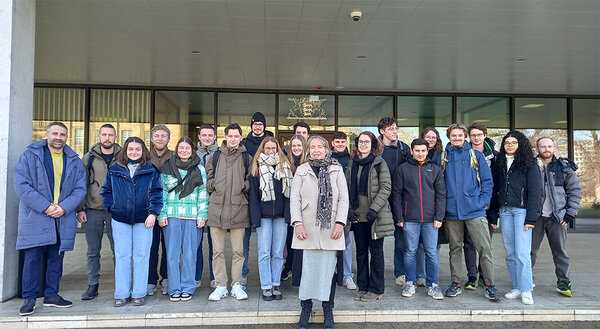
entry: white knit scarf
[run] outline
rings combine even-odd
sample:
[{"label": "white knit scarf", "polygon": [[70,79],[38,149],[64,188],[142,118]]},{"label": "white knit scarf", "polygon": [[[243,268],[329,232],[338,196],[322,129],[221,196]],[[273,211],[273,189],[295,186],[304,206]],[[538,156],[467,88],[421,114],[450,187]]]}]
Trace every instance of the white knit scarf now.
[{"label": "white knit scarf", "polygon": [[262,192],[261,201],[265,202],[275,200],[275,195],[273,182],[273,178],[281,181],[282,185],[282,191],[285,197],[289,198],[291,189],[291,181],[293,177],[291,172],[291,168],[287,162],[283,162],[283,169],[281,166],[280,158],[278,153],[267,155],[261,152],[258,159],[258,165],[260,186],[259,187]]}]

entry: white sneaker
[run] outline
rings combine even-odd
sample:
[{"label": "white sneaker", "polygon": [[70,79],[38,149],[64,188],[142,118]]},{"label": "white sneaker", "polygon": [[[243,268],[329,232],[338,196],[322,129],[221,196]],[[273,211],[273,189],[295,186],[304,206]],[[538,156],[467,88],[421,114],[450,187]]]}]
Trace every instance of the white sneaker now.
[{"label": "white sneaker", "polygon": [[424,278],[416,278],[416,286],[426,287],[426,279]]},{"label": "white sneaker", "polygon": [[211,301],[219,301],[221,298],[226,297],[227,297],[228,293],[227,287],[225,286],[216,286],[216,287],[212,293],[209,296],[208,300]]},{"label": "white sneaker", "polygon": [[147,295],[151,296],[155,294],[154,293],[157,291],[156,285],[154,284],[148,284],[147,287]]},{"label": "white sneaker", "polygon": [[216,280],[211,280],[210,286],[211,288],[215,288],[217,287]]},{"label": "white sneaker", "polygon": [[168,293],[168,280],[164,278],[160,284],[161,286],[161,290],[163,295],[167,295]]},{"label": "white sneaker", "polygon": [[416,288],[413,282],[411,281],[407,281],[409,282],[406,282],[403,288],[402,295],[402,296],[407,297],[411,297],[415,294]]},{"label": "white sneaker", "polygon": [[356,290],[357,288],[357,287],[352,278],[353,277],[348,277],[348,278],[344,280],[344,287],[345,285],[347,289],[352,290]]},{"label": "white sneaker", "polygon": [[248,299],[248,295],[247,294],[240,283],[241,282],[235,282],[231,290],[231,295],[237,299],[238,300],[243,300]]},{"label": "white sneaker", "polygon": [[531,291],[523,291],[521,295],[522,303],[526,305],[533,305],[534,303],[534,302]]},{"label": "white sneaker", "polygon": [[403,286],[405,283],[405,275],[401,275],[396,278],[395,283],[400,286]]},{"label": "white sneaker", "polygon": [[512,289],[512,290],[504,295],[504,298],[510,300],[521,298],[522,293],[523,292],[518,289]]},{"label": "white sneaker", "polygon": [[196,288],[200,288],[201,286],[201,282],[202,281],[199,280],[195,281],[195,286]]}]

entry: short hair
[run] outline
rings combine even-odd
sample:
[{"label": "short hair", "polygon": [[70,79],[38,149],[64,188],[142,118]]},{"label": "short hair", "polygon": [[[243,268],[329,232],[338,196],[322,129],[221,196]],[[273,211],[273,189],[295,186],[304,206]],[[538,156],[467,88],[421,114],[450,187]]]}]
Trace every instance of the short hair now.
[{"label": "short hair", "polygon": [[129,137],[125,142],[123,146],[122,151],[117,154],[117,160],[122,164],[127,165],[129,161],[127,154],[127,149],[130,143],[138,143],[142,145],[142,153],[140,166],[144,166],[148,162],[149,162],[151,157],[150,152],[146,146],[143,140],[138,137]]},{"label": "short hair", "polygon": [[226,136],[228,134],[229,130],[234,129],[239,131],[240,135],[242,135],[242,129],[239,124],[235,123],[230,123],[232,124],[227,125],[224,130]]},{"label": "short hair", "polygon": [[212,129],[216,135],[217,132],[214,126],[210,124],[202,124],[199,129],[199,133],[202,129]]},{"label": "short hair", "polygon": [[306,128],[309,135],[311,134],[311,129],[309,125],[307,123],[303,122],[297,122],[293,127],[293,132],[296,133],[297,126],[298,127],[302,127]]},{"label": "short hair", "polygon": [[468,128],[468,133],[470,136],[471,130],[476,129],[481,130],[486,136],[487,134],[487,127],[484,123],[480,122],[473,122]]},{"label": "short hair", "polygon": [[382,118],[381,118],[377,126],[378,127],[378,131],[380,134],[381,129],[385,129],[390,126],[394,124],[398,125],[397,124],[397,120],[395,118],[391,117],[384,117]]},{"label": "short hair", "polygon": [[105,124],[104,124],[99,128],[98,133],[99,135],[100,133],[100,131],[104,128],[108,128],[112,129],[115,133],[116,135],[116,130],[114,126],[112,124],[108,123]]},{"label": "short hair", "polygon": [[307,155],[311,154],[310,153],[310,145],[312,141],[316,139],[317,140],[322,143],[326,151],[326,157],[330,157],[331,155],[331,149],[329,148],[329,144],[327,140],[323,137],[318,135],[313,135],[308,138],[307,145],[308,146]]},{"label": "short hair", "polygon": [[167,132],[169,139],[170,137],[170,131],[168,127],[164,124],[156,124],[151,130],[151,135],[152,135],[156,132],[160,130]]},{"label": "short hair", "polygon": [[555,142],[553,138],[546,136],[542,137],[541,137],[537,139],[536,144],[536,148],[539,147],[539,142],[544,139],[548,139],[552,141],[553,144],[555,144]]},{"label": "short hair", "polygon": [[46,132],[49,133],[50,133],[51,127],[56,126],[62,127],[63,128],[67,130],[67,134],[68,133],[68,129],[66,125],[63,123],[58,121],[54,121],[50,123],[46,126]]},{"label": "short hair", "polygon": [[411,143],[411,150],[414,150],[414,147],[420,145],[426,146],[427,149],[429,146],[428,142],[425,140],[421,138],[417,138],[419,139],[414,139]]},{"label": "short hair", "polygon": [[341,131],[336,131],[333,136],[332,140],[339,139],[347,139],[347,134]]},{"label": "short hair", "polygon": [[446,132],[447,137],[450,138],[451,131],[456,129],[460,129],[464,131],[465,137],[469,134],[465,125],[461,123],[452,123],[448,128]]}]

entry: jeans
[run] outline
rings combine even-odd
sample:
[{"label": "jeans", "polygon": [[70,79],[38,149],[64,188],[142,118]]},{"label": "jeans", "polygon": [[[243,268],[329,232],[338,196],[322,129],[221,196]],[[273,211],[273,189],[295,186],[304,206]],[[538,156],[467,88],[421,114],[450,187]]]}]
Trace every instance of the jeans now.
[{"label": "jeans", "polygon": [[426,285],[430,287],[432,283],[438,283],[439,257],[437,249],[438,233],[438,229],[434,228],[434,223],[404,222],[404,238],[405,242],[404,265],[406,276],[406,282],[411,281],[415,284],[416,276],[416,256],[420,238],[421,236],[426,260]]},{"label": "jeans", "polygon": [[[203,234],[199,234],[199,238],[198,245],[196,262],[195,281],[201,281],[202,276],[204,267],[203,246]],[[210,280],[214,280],[214,275],[212,271],[212,241],[210,235],[210,231],[208,226],[202,227],[202,232],[207,232],[208,244],[209,251],[208,260],[209,264]]]},{"label": "jeans", "polygon": [[568,276],[570,259],[566,251],[567,227],[561,225],[559,221],[549,217],[539,217],[533,230],[532,235],[531,264],[532,262],[532,269],[535,264],[538,251],[545,234],[547,235],[548,240],[552,255],[555,268],[555,274],[557,278],[557,284],[563,283],[567,284],[570,283],[569,274]]},{"label": "jeans", "polygon": [[[163,227],[163,231],[165,238],[167,253],[167,267],[169,280],[168,283],[168,291],[169,295],[185,292],[191,294],[195,292],[195,280],[196,260],[198,248],[198,244],[202,237],[202,229],[197,228],[197,221],[193,219],[168,218],[168,225]],[[180,258],[182,258],[182,263],[180,268]]]},{"label": "jeans", "polygon": [[283,264],[283,248],[284,250],[287,234],[287,225],[284,218],[261,218],[261,226],[256,228],[257,237],[258,259],[258,264],[261,287],[262,290],[270,289],[274,286],[280,286],[281,275],[281,271]]},{"label": "jeans", "polygon": [[36,299],[37,293],[39,289],[40,264],[44,254],[47,254],[47,263],[45,276],[46,278],[46,283],[44,295],[46,298],[55,297],[58,293],[60,280],[62,276],[64,252],[59,252],[60,241],[53,245],[49,245],[24,249],[24,262],[22,278],[22,299]]},{"label": "jeans", "polygon": [[373,240],[371,237],[371,229],[372,223],[364,222],[353,224],[354,235],[356,246],[357,272],[357,283],[359,291],[368,291],[377,294],[384,294],[384,274],[385,268],[383,246],[384,242],[384,238]]},{"label": "jeans", "polygon": [[426,267],[425,256],[424,247],[422,242],[420,242],[416,253],[416,278],[426,278]]},{"label": "jeans", "polygon": [[533,287],[531,259],[532,230],[524,231],[525,219],[527,210],[522,208],[503,206],[499,211],[502,228],[502,236],[506,253],[506,263],[511,279],[513,288],[523,291],[531,291]]},{"label": "jeans", "polygon": [[244,260],[242,270],[242,278],[246,278],[249,272],[248,264],[249,254],[250,244],[250,240],[252,229],[250,228],[246,228],[244,233],[243,244],[243,250]]},{"label": "jeans", "polygon": [[152,231],[153,235],[151,243],[151,247],[149,259],[149,265],[148,284],[152,284],[157,285],[159,278],[159,273],[157,273],[157,269],[159,260],[158,256],[159,248],[159,244],[162,245],[162,253],[160,259],[160,267],[159,269],[161,280],[167,279],[168,274],[167,271],[167,254],[166,247],[164,239],[164,234],[157,221],[154,226]]},{"label": "jeans", "polygon": [[106,231],[110,244],[110,246],[114,257],[114,244],[112,235],[111,218],[111,214],[103,210],[96,210],[90,209],[85,211],[88,221],[82,224],[85,230],[85,234],[87,245],[87,267],[88,285],[94,285],[99,283],[100,271],[100,253],[102,246],[102,242],[106,224]]},{"label": "jeans", "polygon": [[348,235],[345,238],[345,249],[343,252],[343,281],[354,276],[352,272],[352,262],[353,256],[352,247],[352,243],[354,239],[354,232],[350,231]]},{"label": "jeans", "polygon": [[[144,223],[137,223],[132,225],[119,222],[113,219],[112,224],[113,235],[115,250],[115,287],[114,298],[119,299],[132,297],[135,298],[145,297],[147,293],[147,281],[149,269],[148,265],[149,263],[150,248],[152,243],[153,228],[146,228]],[[132,257],[133,259],[133,285],[132,282]]]},{"label": "jeans", "polygon": [[395,224],[394,239],[395,237],[394,250],[394,275],[396,278],[402,275],[405,275],[404,263],[403,259],[404,249],[404,244],[403,229]]}]

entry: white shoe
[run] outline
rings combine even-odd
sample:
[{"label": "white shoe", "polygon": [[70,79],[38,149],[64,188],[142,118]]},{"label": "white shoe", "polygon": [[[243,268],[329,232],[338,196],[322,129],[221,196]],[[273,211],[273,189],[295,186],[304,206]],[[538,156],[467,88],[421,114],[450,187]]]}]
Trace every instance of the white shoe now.
[{"label": "white shoe", "polygon": [[347,289],[352,290],[356,290],[357,288],[357,287],[352,278],[353,277],[348,277],[348,278],[344,280],[344,287],[345,285]]},{"label": "white shoe", "polygon": [[211,301],[219,301],[221,298],[226,297],[227,297],[228,293],[227,287],[225,286],[216,286],[216,287],[212,293],[209,296],[208,300]]},{"label": "white shoe", "polygon": [[155,294],[154,293],[157,291],[156,285],[154,284],[148,284],[147,287],[147,295],[151,296]]},{"label": "white shoe", "polygon": [[534,302],[531,291],[523,291],[521,295],[522,303],[526,305],[533,305],[534,303]]},{"label": "white shoe", "polygon": [[395,283],[400,286],[403,286],[405,283],[405,275],[401,275],[396,278]]},{"label": "white shoe", "polygon": [[231,295],[237,299],[238,300],[243,300],[248,299],[248,295],[247,294],[240,283],[241,282],[235,282],[231,290]]},{"label": "white shoe", "polygon": [[160,285],[161,285],[161,290],[163,295],[167,295],[168,293],[168,281],[167,279],[163,279]]},{"label": "white shoe", "polygon": [[416,278],[416,286],[426,287],[426,279],[424,278]]},{"label": "white shoe", "polygon": [[216,280],[211,280],[210,286],[211,288],[215,288],[217,287]]},{"label": "white shoe", "polygon": [[202,281],[199,280],[195,281],[195,286],[196,288],[200,288],[201,286],[201,282]]},{"label": "white shoe", "polygon": [[409,282],[406,282],[403,288],[402,295],[402,296],[406,297],[410,297],[414,295],[416,290],[416,288],[412,281],[407,281]]},{"label": "white shoe", "polygon": [[521,298],[522,292],[521,290],[517,289],[512,289],[512,290],[504,295],[504,298],[510,300]]}]

